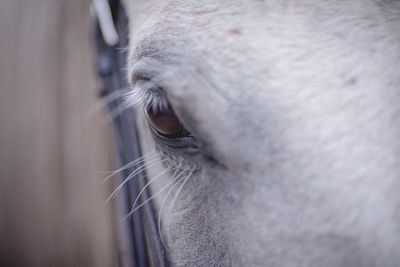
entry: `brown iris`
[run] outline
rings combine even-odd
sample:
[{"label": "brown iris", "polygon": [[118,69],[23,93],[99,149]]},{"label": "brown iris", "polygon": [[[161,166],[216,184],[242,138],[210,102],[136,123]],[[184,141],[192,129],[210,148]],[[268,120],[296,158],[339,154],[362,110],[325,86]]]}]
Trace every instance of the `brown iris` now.
[{"label": "brown iris", "polygon": [[146,113],[147,117],[153,129],[157,131],[158,133],[163,135],[167,137],[171,137],[176,138],[185,135],[187,132],[181,123],[172,109],[170,107],[162,109],[152,108],[147,108]]}]

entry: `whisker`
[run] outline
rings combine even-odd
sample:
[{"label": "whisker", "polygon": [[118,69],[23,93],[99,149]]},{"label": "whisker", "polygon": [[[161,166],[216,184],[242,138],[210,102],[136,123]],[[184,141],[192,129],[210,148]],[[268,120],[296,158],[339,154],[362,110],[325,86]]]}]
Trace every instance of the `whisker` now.
[{"label": "whisker", "polygon": [[129,108],[133,107],[134,106],[129,103],[125,103],[127,102],[123,101],[113,110],[107,115],[107,119],[110,123],[111,122],[115,119],[125,111]]},{"label": "whisker", "polygon": [[161,193],[162,192],[170,186],[176,181],[177,178],[178,180],[180,175],[181,177],[182,173],[180,173],[178,177],[175,178],[169,183],[164,187],[161,189],[155,194],[146,200],[135,208],[133,206],[131,212],[130,212],[123,218],[125,219],[130,216],[136,211],[146,204]]},{"label": "whisker", "polygon": [[181,191],[186,182],[187,182],[193,173],[195,169],[195,167],[193,167],[191,171],[190,171],[188,175],[185,179],[184,183],[179,187],[177,192],[172,203],[171,211],[172,209],[173,211],[174,206],[179,194]]},{"label": "whisker", "polygon": [[153,178],[145,185],[136,198],[133,205],[132,204],[132,208],[134,208],[137,202],[140,198],[140,197],[149,185],[158,178],[162,176],[165,173],[171,170],[171,168],[169,168],[164,170]]},{"label": "whisker", "polygon": [[156,159],[158,160],[154,160],[149,163],[150,162],[145,163],[141,166],[136,169],[119,185],[106,200],[105,203],[107,203],[118,194],[123,186],[130,180],[139,173],[143,171],[148,167],[167,161],[167,159],[161,160]]},{"label": "whisker", "polygon": [[126,98],[129,94],[130,92],[130,88],[128,87],[126,88],[125,88],[109,94],[108,95],[103,97],[98,100],[85,112],[84,119],[87,120],[92,117],[97,113],[108,105],[108,104],[121,98],[122,99]]},{"label": "whisker", "polygon": [[[195,167],[193,167],[184,180],[180,187],[178,188],[177,193],[176,193],[170,209],[170,216],[168,216],[167,221],[167,239],[168,237],[169,228],[170,222],[170,217],[173,210],[178,197],[178,196],[186,183],[191,177],[195,169]],[[164,241],[164,240],[162,240],[162,241],[165,246]],[[160,232],[160,227],[159,230]],[[167,241],[168,243],[168,240]]]},{"label": "whisker", "polygon": [[[108,179],[109,179],[114,175],[120,171],[127,169],[136,165],[138,165],[134,171],[133,172],[140,168],[141,168],[147,164],[150,164],[158,160],[160,160],[158,156],[159,155],[155,155],[149,158],[140,159],[139,161],[135,162],[128,163],[128,164],[120,168],[123,170],[117,170],[111,174],[106,177],[102,182],[103,183]],[[148,160],[147,162],[145,161]]]},{"label": "whisker", "polygon": [[147,160],[152,161],[157,158],[158,158],[159,154],[156,150],[153,149],[153,150],[135,160],[130,162],[125,165],[114,171],[109,172],[107,172],[111,174],[109,175],[103,179],[101,183],[103,183],[118,173],[124,170],[134,166],[143,162],[147,159]]},{"label": "whisker", "polygon": [[[157,221],[158,226],[158,230],[160,237],[160,239],[165,248],[166,247],[167,247],[165,242],[164,241],[163,236],[161,232],[161,215],[163,207],[169,195],[173,190],[182,180],[187,179],[182,177],[168,190],[168,191],[164,198],[163,199],[159,210],[158,217],[158,223]],[[180,175],[185,173],[188,169],[188,168],[184,170],[183,170],[181,174]]]}]

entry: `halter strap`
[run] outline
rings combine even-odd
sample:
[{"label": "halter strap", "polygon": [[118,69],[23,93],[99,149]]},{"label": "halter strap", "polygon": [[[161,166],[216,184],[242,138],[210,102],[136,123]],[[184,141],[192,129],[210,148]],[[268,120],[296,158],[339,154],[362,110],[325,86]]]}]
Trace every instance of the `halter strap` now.
[{"label": "halter strap", "polygon": [[[127,54],[125,49],[128,44],[128,20],[120,0],[94,0],[93,6],[96,16],[93,28],[93,38],[96,54],[96,63],[97,71],[102,81],[101,97],[121,92],[128,87],[124,70],[126,65]],[[165,252],[160,239],[154,207],[150,202],[133,213],[125,222],[123,234],[127,236],[128,246],[129,262],[128,264],[119,250],[118,256],[119,266],[132,266],[136,267],[153,266],[168,266]],[[113,120],[114,137],[117,150],[117,155],[121,166],[140,158],[142,154],[135,117],[134,111],[130,110],[123,112]],[[136,177],[127,183],[122,192],[123,196],[122,202],[124,213],[127,214],[131,211],[132,205],[141,190],[145,187],[147,180],[145,171],[138,173]],[[121,104],[123,99],[108,102],[109,111],[116,110]],[[121,182],[134,171],[133,167],[120,172],[120,178]],[[141,202],[151,197],[148,187],[140,197]]]}]

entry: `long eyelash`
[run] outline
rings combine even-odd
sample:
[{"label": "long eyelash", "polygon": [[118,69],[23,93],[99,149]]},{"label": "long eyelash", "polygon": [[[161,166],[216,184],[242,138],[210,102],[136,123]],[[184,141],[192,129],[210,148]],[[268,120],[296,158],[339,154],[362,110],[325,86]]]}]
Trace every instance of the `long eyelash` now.
[{"label": "long eyelash", "polygon": [[151,85],[155,85],[151,81],[147,81],[139,85],[134,86],[131,91],[127,93],[125,97],[123,102],[129,107],[133,107],[142,106],[147,109],[159,110],[163,110],[168,109],[168,102],[164,92],[162,88],[158,87],[151,87]]}]

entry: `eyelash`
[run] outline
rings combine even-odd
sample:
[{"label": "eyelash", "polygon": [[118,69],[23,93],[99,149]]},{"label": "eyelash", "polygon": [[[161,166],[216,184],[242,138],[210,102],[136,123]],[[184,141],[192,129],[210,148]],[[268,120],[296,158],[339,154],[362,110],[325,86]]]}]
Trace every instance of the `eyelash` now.
[{"label": "eyelash", "polygon": [[162,88],[158,87],[151,87],[136,85],[127,93],[126,93],[124,101],[127,106],[134,107],[141,106],[145,109],[151,109],[155,110],[156,109],[163,110],[168,108],[168,101],[166,97],[165,93]]}]

